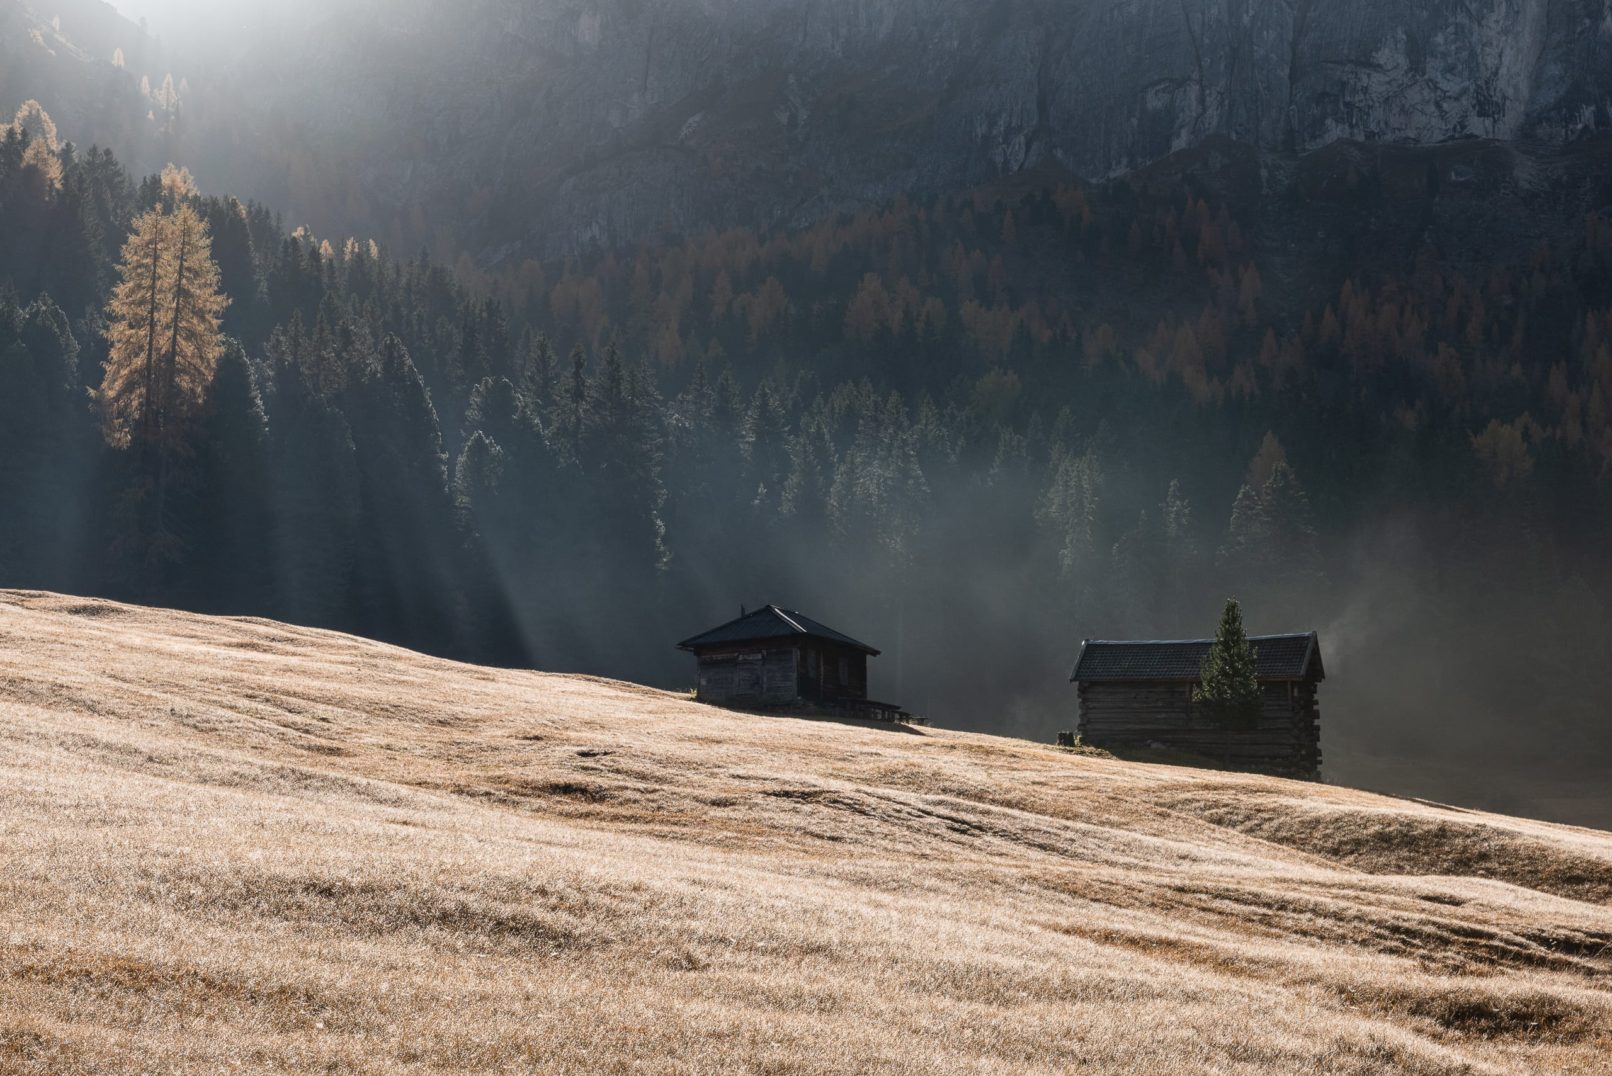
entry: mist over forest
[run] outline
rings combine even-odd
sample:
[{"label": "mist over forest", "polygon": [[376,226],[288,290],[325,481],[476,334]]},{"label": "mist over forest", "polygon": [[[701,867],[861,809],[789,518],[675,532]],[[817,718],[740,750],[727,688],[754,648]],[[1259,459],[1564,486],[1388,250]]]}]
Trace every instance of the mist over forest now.
[{"label": "mist over forest", "polygon": [[[701,98],[698,123],[655,97],[606,135],[514,119],[516,87],[467,112],[460,69],[408,69],[444,111],[377,118],[371,97],[295,120],[301,86],[252,112],[250,86],[152,35],[112,49],[130,24],[88,7],[49,36],[12,2],[2,55],[0,110],[21,106],[0,148],[0,583],[337,628],[453,657],[687,688],[694,668],[674,642],[766,602],[799,609],[880,649],[870,692],[948,726],[1047,740],[1076,723],[1070,669],[1082,639],[1204,637],[1228,595],[1241,599],[1251,632],[1319,631],[1328,676],[1320,695],[1326,780],[1606,827],[1612,580],[1605,549],[1612,442],[1612,177],[1604,135],[1537,140],[1544,118],[1401,141],[1354,130],[1285,139],[1230,120],[1114,169],[1084,170],[1066,142],[989,164],[823,177],[818,201],[769,202],[802,171],[834,172],[805,113],[758,134],[729,98]],[[204,241],[224,297],[215,367],[173,387],[162,419],[118,411],[118,343],[141,321],[117,307],[135,235]],[[650,121],[676,129],[715,185],[767,192],[720,208],[682,194],[687,164],[667,165],[666,205],[654,202]],[[342,39],[356,72],[442,13],[416,4],[366,44]],[[342,123],[353,124],[366,185],[321,148]],[[840,100],[835,130],[860,138],[869,105]],[[938,105],[924,122],[923,162],[949,129]],[[606,18],[600,48],[632,34]],[[284,173],[252,179],[266,157]]]}]

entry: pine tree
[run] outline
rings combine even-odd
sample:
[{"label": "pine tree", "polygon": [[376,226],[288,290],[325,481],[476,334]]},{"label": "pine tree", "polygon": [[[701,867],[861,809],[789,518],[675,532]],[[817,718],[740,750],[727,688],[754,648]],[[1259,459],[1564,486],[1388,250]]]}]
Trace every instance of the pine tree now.
[{"label": "pine tree", "polygon": [[579,343],[574,346],[570,355],[570,372],[565,391],[565,399],[558,407],[553,425],[559,444],[573,462],[580,458],[588,410],[587,354]]},{"label": "pine tree", "polygon": [[832,471],[831,446],[820,422],[803,420],[800,430],[790,440],[791,469],[783,487],[779,515],[797,527],[805,526],[812,533],[820,532],[827,520],[828,485],[824,474]]},{"label": "pine tree", "polygon": [[64,314],[45,296],[22,310],[8,288],[0,285],[0,585],[67,589],[94,583],[84,572],[94,558],[84,557],[80,543],[88,529],[88,508],[83,498],[66,494],[90,484],[94,430],[78,375],[78,348]]},{"label": "pine tree", "polygon": [[224,349],[207,403],[198,421],[195,488],[185,504],[195,542],[180,591],[188,608],[225,613],[253,613],[271,608],[276,555],[268,424],[255,369],[239,344],[232,341]]},{"label": "pine tree", "polygon": [[1052,481],[1037,511],[1037,519],[1048,529],[1058,546],[1057,555],[1062,578],[1074,579],[1088,566],[1098,545],[1098,515],[1103,483],[1102,471],[1094,454],[1089,452],[1079,457],[1061,452],[1054,468]]},{"label": "pine tree", "polygon": [[333,295],[327,293],[319,308],[311,337],[301,354],[309,381],[315,391],[328,398],[337,398],[345,386],[338,358],[335,325],[341,321],[341,314]]},{"label": "pine tree", "polygon": [[229,299],[219,291],[219,271],[211,256],[207,227],[191,206],[175,197],[168,208],[161,205],[139,216],[124,247],[118,282],[109,305],[106,333],[109,348],[98,396],[106,439],[114,448],[137,448],[154,495],[145,528],[149,554],[172,555],[165,503],[171,461],[184,450],[189,421],[198,411],[213,378],[223,345],[219,322]]},{"label": "pine tree", "polygon": [[506,508],[502,497],[506,467],[506,455],[503,449],[479,428],[469,438],[456,463],[453,486],[455,512],[462,531],[484,541],[496,540],[501,518]]},{"label": "pine tree", "polygon": [[73,170],[52,199],[45,227],[49,238],[38,264],[40,290],[47,293],[76,318],[98,304],[106,283],[102,276],[105,266],[100,263],[99,250],[101,243],[98,224],[91,204],[87,178],[82,171]]},{"label": "pine tree", "polygon": [[242,340],[261,342],[273,328],[264,322],[257,275],[257,261],[246,207],[234,198],[220,199],[207,199],[202,208],[212,242],[212,254],[220,269],[221,289],[231,296],[231,305],[225,316],[224,327],[228,334]]},{"label": "pine tree", "polygon": [[1163,533],[1167,546],[1172,554],[1183,559],[1191,556],[1196,552],[1192,521],[1192,511],[1190,503],[1182,492],[1179,479],[1172,479],[1168,488],[1165,500],[1161,506],[1161,517]]},{"label": "pine tree", "polygon": [[396,640],[431,639],[439,646],[454,642],[460,625],[451,610],[459,564],[452,555],[456,532],[440,423],[424,380],[400,338],[388,333],[375,352],[366,356],[342,395],[341,405],[350,427],[359,482],[359,527],[366,544],[354,572],[354,610],[361,632]]},{"label": "pine tree", "polygon": [[466,416],[466,444],[455,470],[455,494],[463,523],[479,534],[504,571],[538,575],[549,555],[549,519],[559,479],[555,462],[544,437],[540,423],[528,403],[507,379],[487,378],[472,393]]},{"label": "pine tree", "polygon": [[779,501],[791,464],[788,450],[789,425],[784,403],[769,381],[762,381],[758,386],[744,420],[741,437],[747,469],[745,492],[762,518],[769,522],[776,517]]},{"label": "pine tree", "polygon": [[[63,170],[58,154],[60,147],[56,125],[36,100],[29,99],[19,108],[11,126],[14,131],[25,138],[22,165],[23,169],[31,171],[43,191],[55,191],[61,187]],[[39,127],[37,135],[30,132],[27,126],[31,120]]]},{"label": "pine tree", "polygon": [[1161,595],[1166,603],[1161,606],[1161,613],[1180,610],[1185,596],[1201,594],[1205,576],[1202,553],[1194,523],[1192,506],[1182,490],[1180,481],[1176,479],[1170,482],[1164,501],[1160,506],[1161,556]]},{"label": "pine tree", "polygon": [[481,310],[475,305],[466,301],[461,312],[458,345],[451,360],[450,373],[450,387],[456,399],[465,399],[475,386],[492,371],[483,333]]},{"label": "pine tree", "polygon": [[1226,601],[1215,638],[1201,666],[1199,685],[1193,691],[1193,701],[1204,710],[1211,720],[1225,728],[1251,728],[1258,724],[1262,709],[1262,696],[1257,677],[1256,659],[1243,625],[1239,603],[1233,598]]},{"label": "pine tree", "polygon": [[165,77],[154,101],[160,110],[160,124],[162,133],[171,137],[176,133],[179,96],[172,76],[170,72]]},{"label": "pine tree", "polygon": [[1308,498],[1294,470],[1284,461],[1276,464],[1264,486],[1261,497],[1268,529],[1268,559],[1273,581],[1290,586],[1313,582],[1322,575],[1315,523]]},{"label": "pine tree", "polygon": [[618,550],[618,563],[628,575],[638,566],[660,567],[664,558],[662,507],[666,496],[662,478],[663,436],[659,424],[658,398],[636,365],[629,371],[613,339],[607,346],[599,374],[590,388],[581,462],[610,545]]},{"label": "pine tree", "polygon": [[547,337],[541,333],[528,338],[521,350],[523,358],[516,385],[517,390],[529,399],[536,415],[546,424],[552,421],[551,415],[556,399],[558,380],[557,360]]},{"label": "pine tree", "polygon": [[218,321],[229,300],[218,289],[218,268],[211,258],[207,227],[190,207],[182,205],[169,214],[155,208],[137,218],[119,267],[120,279],[108,308],[108,353],[100,394],[110,443],[121,448],[136,439],[155,444],[180,432],[178,421],[198,406],[213,376],[223,346]]},{"label": "pine tree", "polygon": [[[273,589],[275,614],[298,623],[352,630],[357,624],[352,607],[355,568],[360,559],[360,480],[350,428],[342,414],[307,382],[305,369],[293,354],[284,354],[273,364],[273,411],[269,431],[271,486],[277,526]],[[301,338],[300,327],[295,330],[287,339],[293,342]]]},{"label": "pine tree", "polygon": [[[530,466],[488,435],[485,428],[478,428],[469,436],[455,466],[452,491],[462,544],[459,555],[464,564],[458,589],[465,602],[465,630],[472,639],[477,654],[500,664],[528,664],[538,659],[553,660],[550,630],[555,624],[548,578],[555,565],[548,521],[552,508],[547,498],[549,475],[540,466]],[[540,439],[534,421],[522,413],[498,417],[497,422],[507,421],[516,440]],[[493,410],[507,402],[502,391],[494,393]],[[484,380],[476,395],[492,383]],[[483,407],[481,418],[488,419],[488,408]],[[507,400],[518,400],[511,389]]]},{"label": "pine tree", "polygon": [[1225,540],[1219,555],[1222,566],[1235,578],[1257,572],[1268,550],[1270,525],[1261,493],[1257,488],[1245,483],[1240,489],[1234,503]]},{"label": "pine tree", "polygon": [[116,447],[126,447],[137,431],[149,438],[155,427],[154,414],[159,401],[159,338],[169,266],[168,229],[162,211],[154,209],[135,219],[134,230],[125,245],[118,271],[121,279],[114,292],[108,311],[112,323],[107,330],[110,348],[99,396],[108,439]]},{"label": "pine tree", "polygon": [[743,440],[744,408],[740,389],[731,368],[724,366],[713,384],[710,417],[711,426],[724,448],[741,445]]}]

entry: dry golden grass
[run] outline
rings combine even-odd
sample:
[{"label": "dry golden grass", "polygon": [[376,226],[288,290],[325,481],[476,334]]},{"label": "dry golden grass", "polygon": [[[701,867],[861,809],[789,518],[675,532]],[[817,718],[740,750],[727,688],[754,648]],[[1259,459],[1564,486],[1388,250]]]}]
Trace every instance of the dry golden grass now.
[{"label": "dry golden grass", "polygon": [[1612,835],[1284,781],[1121,762],[984,736],[735,715],[626,683],[465,667],[352,638],[260,621],[210,619],[43,594],[0,592],[0,1071],[50,1071],[1041,1072],[1591,1072],[1612,1069]]}]

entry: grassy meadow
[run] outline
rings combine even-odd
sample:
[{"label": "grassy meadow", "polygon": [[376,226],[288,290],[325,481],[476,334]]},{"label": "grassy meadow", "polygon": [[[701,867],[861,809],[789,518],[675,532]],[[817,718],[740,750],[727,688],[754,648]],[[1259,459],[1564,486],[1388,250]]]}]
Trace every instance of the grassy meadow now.
[{"label": "grassy meadow", "polygon": [[1030,743],[940,730],[745,716],[625,682],[464,666],[345,636],[255,620],[205,618],[48,594],[0,591],[0,1072],[634,1072],[1588,1073],[1612,1068],[1612,835],[1323,786],[1078,755]]}]

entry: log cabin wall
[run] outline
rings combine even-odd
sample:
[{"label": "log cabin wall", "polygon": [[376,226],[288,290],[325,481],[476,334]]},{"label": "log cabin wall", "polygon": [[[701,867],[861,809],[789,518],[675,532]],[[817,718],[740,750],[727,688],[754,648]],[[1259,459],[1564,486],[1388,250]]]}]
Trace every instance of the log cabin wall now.
[{"label": "log cabin wall", "polygon": [[797,684],[800,697],[815,701],[858,700],[867,698],[868,658],[865,653],[823,642],[810,642],[800,648],[797,670]]},{"label": "log cabin wall", "polygon": [[745,708],[786,706],[801,701],[827,704],[835,708],[867,701],[868,659],[879,651],[795,611],[768,605],[710,630],[681,641],[677,647],[695,655],[697,663],[697,697],[703,701]]},{"label": "log cabin wall", "polygon": [[1316,683],[1310,680],[1262,683],[1264,704],[1260,722],[1249,729],[1224,729],[1209,719],[1192,701],[1192,683],[1139,681],[1084,683],[1079,685],[1079,729],[1082,742],[1097,747],[1120,751],[1153,746],[1203,757],[1231,769],[1318,780],[1321,760]]},{"label": "log cabin wall", "polygon": [[703,652],[698,657],[698,682],[697,697],[700,701],[722,705],[759,706],[782,705],[795,701],[800,695],[798,669],[801,662],[799,648],[792,646],[759,646]]},{"label": "log cabin wall", "polygon": [[808,699],[820,699],[823,693],[822,680],[823,674],[821,648],[813,643],[807,643],[797,649],[797,684],[800,697]]}]

